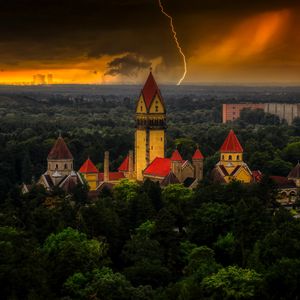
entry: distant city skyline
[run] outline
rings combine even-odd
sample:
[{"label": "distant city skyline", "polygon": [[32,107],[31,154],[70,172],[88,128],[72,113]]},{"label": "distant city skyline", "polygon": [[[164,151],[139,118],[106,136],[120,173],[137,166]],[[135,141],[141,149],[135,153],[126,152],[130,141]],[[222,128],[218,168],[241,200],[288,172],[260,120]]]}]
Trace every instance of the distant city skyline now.
[{"label": "distant city skyline", "polygon": [[[139,84],[144,81],[150,66],[161,84],[176,84],[183,74],[182,58],[175,44],[170,28],[169,20],[162,13],[157,0],[72,1],[72,6],[67,0],[55,1],[46,1],[31,0],[25,1],[12,0],[2,4],[0,15],[0,25],[2,29],[0,33],[0,83],[30,83],[35,74],[53,74],[56,83],[89,84]],[[226,84],[253,84],[257,83],[276,84],[300,84],[300,37],[299,33],[300,23],[298,16],[300,12],[300,4],[293,0],[282,1],[276,0],[230,1],[161,0],[166,12],[172,16],[178,40],[186,57],[187,71],[183,84],[201,84],[205,83]]]}]

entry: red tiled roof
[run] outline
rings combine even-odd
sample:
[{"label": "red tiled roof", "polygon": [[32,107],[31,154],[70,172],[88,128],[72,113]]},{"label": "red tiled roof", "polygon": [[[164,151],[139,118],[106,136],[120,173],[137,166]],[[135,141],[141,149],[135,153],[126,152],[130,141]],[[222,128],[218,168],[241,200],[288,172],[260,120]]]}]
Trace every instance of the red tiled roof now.
[{"label": "red tiled roof", "polygon": [[295,187],[295,185],[294,181],[288,179],[288,178],[281,176],[270,176],[270,180],[271,179],[276,183],[278,187]]},{"label": "red tiled roof", "polygon": [[160,92],[160,91],[154,78],[152,74],[152,72],[150,72],[145,84],[142,90],[142,94],[147,108],[148,110],[155,96],[158,95],[158,96],[162,102],[162,98]]},{"label": "red tiled roof", "polygon": [[240,143],[233,130],[230,130],[230,131],[221,148],[220,147],[220,152],[234,152],[238,153],[243,152],[243,149]]},{"label": "red tiled roof", "polygon": [[73,159],[73,157],[64,140],[60,135],[56,141],[50,152],[48,156],[48,159],[55,159],[53,160],[60,159]]},{"label": "red tiled roof", "polygon": [[161,177],[165,177],[170,173],[171,167],[171,159],[169,158],[162,158],[156,157],[152,162],[144,171],[144,175],[148,175]]},{"label": "red tiled roof", "polygon": [[[125,178],[124,174],[121,172],[110,172],[109,175],[109,180],[111,181],[115,181]],[[104,179],[104,173],[99,173],[98,175],[99,181],[103,181]]]},{"label": "red tiled roof", "polygon": [[252,175],[254,182],[260,182],[263,176],[263,174],[258,170],[254,170],[253,172],[252,170]]},{"label": "red tiled roof", "polygon": [[198,147],[193,155],[192,159],[196,160],[199,159],[204,159],[204,157],[200,150],[199,151]]},{"label": "red tiled roof", "polygon": [[98,170],[91,160],[88,158],[85,162],[81,167],[79,170],[80,173],[96,173],[100,172]]},{"label": "red tiled roof", "polygon": [[120,172],[127,172],[129,169],[129,154],[123,161],[119,167],[118,170]]},{"label": "red tiled roof", "polygon": [[171,158],[172,161],[181,161],[183,160],[178,150],[176,149],[177,150],[173,151]]}]

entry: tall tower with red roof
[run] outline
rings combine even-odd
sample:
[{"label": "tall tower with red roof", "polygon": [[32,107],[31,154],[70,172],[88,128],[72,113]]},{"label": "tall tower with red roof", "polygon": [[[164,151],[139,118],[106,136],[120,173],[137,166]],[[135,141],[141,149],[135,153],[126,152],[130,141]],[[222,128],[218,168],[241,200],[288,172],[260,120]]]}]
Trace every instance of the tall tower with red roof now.
[{"label": "tall tower with red roof", "polygon": [[157,157],[164,158],[165,154],[165,140],[166,118],[166,111],[164,102],[159,89],[151,71],[150,71],[149,75],[143,88],[136,106],[136,120],[135,143],[135,165],[136,179],[141,181],[143,178],[143,172],[150,163]]}]

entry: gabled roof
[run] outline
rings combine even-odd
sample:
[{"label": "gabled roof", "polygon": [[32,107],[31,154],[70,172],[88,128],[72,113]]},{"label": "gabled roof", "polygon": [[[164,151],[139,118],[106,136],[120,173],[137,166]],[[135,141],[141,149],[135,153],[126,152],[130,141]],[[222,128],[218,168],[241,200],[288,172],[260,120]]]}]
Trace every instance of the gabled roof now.
[{"label": "gabled roof", "polygon": [[128,172],[129,168],[129,156],[128,154],[121,164],[118,169],[119,172]]},{"label": "gabled roof", "polygon": [[199,160],[197,159],[201,160],[199,159],[204,159],[204,157],[200,150],[198,149],[200,148],[197,148],[193,155],[192,159],[195,160]]},{"label": "gabled roof", "polygon": [[282,188],[295,188],[296,186],[294,182],[294,181],[288,179],[288,178],[281,176],[270,176],[270,180],[271,179],[276,183],[277,187]]},{"label": "gabled roof", "polygon": [[143,96],[147,109],[149,109],[153,100],[157,94],[162,103],[162,97],[160,93],[160,91],[154,78],[151,71],[150,71],[149,75],[146,81],[141,93]]},{"label": "gabled roof", "polygon": [[85,162],[81,167],[79,170],[80,173],[96,173],[100,172],[98,170],[91,160],[88,158]]},{"label": "gabled roof", "polygon": [[169,158],[162,158],[156,157],[152,162],[144,171],[144,175],[147,175],[161,177],[165,177],[170,173],[171,167],[171,159]]},{"label": "gabled roof", "polygon": [[176,184],[180,183],[180,182],[176,176],[171,170],[168,175],[161,181],[160,185],[163,186],[168,186],[170,184]]},{"label": "gabled roof", "polygon": [[174,151],[173,152],[171,157],[171,161],[181,161],[181,162],[183,161],[182,157],[177,149]]},{"label": "gabled roof", "polygon": [[230,130],[229,134],[228,135],[220,149],[221,154],[222,153],[224,152],[235,153],[239,153],[243,152],[243,149],[240,143],[233,130]]},{"label": "gabled roof", "polygon": [[296,166],[292,169],[288,175],[288,178],[296,179],[300,179],[300,166],[299,161]]},{"label": "gabled roof", "polygon": [[73,159],[73,157],[63,138],[60,136],[59,136],[51,150],[48,156],[48,159],[58,160],[69,159]]}]

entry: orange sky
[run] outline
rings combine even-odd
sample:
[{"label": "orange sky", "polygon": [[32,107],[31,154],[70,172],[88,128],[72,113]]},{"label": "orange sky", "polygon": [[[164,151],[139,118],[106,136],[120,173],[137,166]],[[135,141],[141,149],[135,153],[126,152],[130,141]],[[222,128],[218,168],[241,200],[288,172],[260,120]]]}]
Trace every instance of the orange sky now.
[{"label": "orange sky", "polygon": [[[168,20],[160,14],[158,7],[153,5],[152,10],[157,13],[154,17],[159,21],[149,25],[150,19],[145,16],[145,23],[135,27],[131,24],[122,24],[115,28],[80,31],[62,32],[62,36],[56,35],[44,37],[40,40],[36,36],[24,37],[18,35],[0,40],[0,83],[31,83],[35,74],[53,74],[55,83],[94,83],[98,84],[123,83],[139,83],[143,80],[151,65],[159,80],[164,83],[176,83],[183,73],[182,61],[170,33]],[[275,83],[300,84],[300,30],[298,16],[299,6],[290,5],[268,9],[260,7],[254,10],[244,6],[232,11],[205,9],[194,12],[188,11],[182,13],[169,6],[165,8],[173,15],[179,41],[186,56],[188,71],[184,83]]]}]

